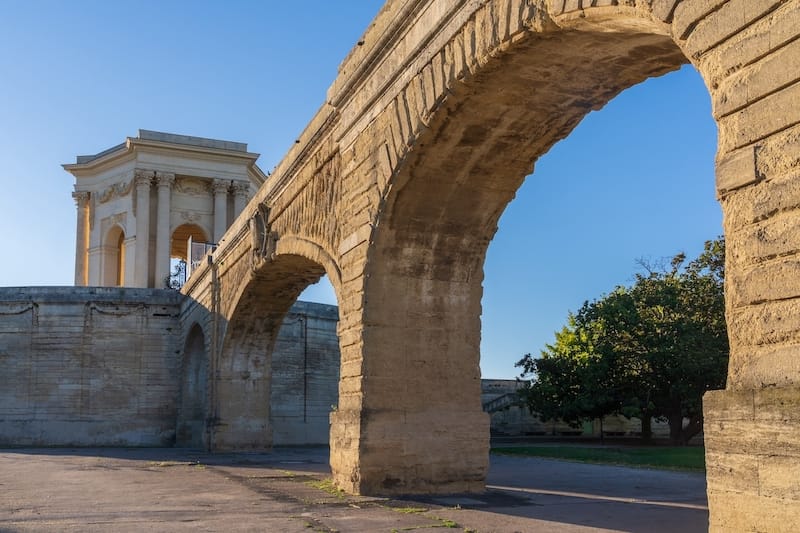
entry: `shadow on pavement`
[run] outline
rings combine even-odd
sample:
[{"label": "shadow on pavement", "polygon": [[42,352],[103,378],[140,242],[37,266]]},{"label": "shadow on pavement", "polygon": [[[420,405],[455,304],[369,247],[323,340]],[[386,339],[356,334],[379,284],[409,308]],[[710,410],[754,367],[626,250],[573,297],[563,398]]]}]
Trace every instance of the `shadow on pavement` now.
[{"label": "shadow on pavement", "polygon": [[[594,530],[657,532],[680,531],[684,533],[708,530],[708,516],[704,476],[700,474],[575,463],[528,457],[492,455],[486,492],[478,494],[456,494],[379,499],[374,499],[373,506],[425,506],[438,517],[475,531],[533,531],[544,530],[574,532]],[[68,462],[70,458],[97,458],[135,466],[207,465],[244,485],[269,481],[271,487],[265,494],[278,499],[291,494],[279,494],[278,486],[297,491],[301,484],[284,481],[277,477],[263,478],[253,472],[271,470],[288,474],[301,473],[317,478],[330,476],[327,447],[303,447],[299,448],[277,448],[268,453],[209,453],[197,450],[138,448],[26,448],[0,450],[3,454],[33,457],[52,463]],[[361,513],[357,504],[365,499],[340,495],[337,505],[355,505],[346,512]],[[302,490],[315,490],[304,486]]]}]

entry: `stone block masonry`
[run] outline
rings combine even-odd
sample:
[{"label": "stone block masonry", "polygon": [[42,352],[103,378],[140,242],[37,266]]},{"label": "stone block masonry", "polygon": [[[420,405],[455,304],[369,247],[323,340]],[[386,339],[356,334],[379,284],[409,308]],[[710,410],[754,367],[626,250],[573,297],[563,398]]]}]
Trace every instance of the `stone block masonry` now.
[{"label": "stone block masonry", "polygon": [[[82,287],[28,287],[24,288],[0,288],[0,446],[172,446],[176,441],[176,424],[184,376],[181,367],[184,334],[179,309],[185,297],[176,291],[149,289]],[[339,313],[337,307],[298,301],[291,309],[277,338],[271,369],[270,416],[273,420],[274,445],[326,444],[328,440],[329,413],[337,401],[339,354],[336,326]]]},{"label": "stone block masonry", "polygon": [[181,295],[173,291],[145,289],[52,287],[0,288],[0,446],[168,446],[174,442],[176,402],[178,388],[176,351],[180,330],[178,315]]},{"label": "stone block masonry", "polygon": [[339,363],[340,353],[336,327],[338,320],[338,307],[297,301],[283,321],[276,343],[272,359],[271,418],[273,437],[272,442],[274,446],[289,445],[328,444],[329,436],[329,415],[338,402]]},{"label": "stone block masonry", "polygon": [[712,513],[710,527],[711,531],[759,531],[782,532],[796,531],[800,522],[800,488],[797,481],[800,477],[800,411],[796,410],[800,402],[800,392],[795,388],[764,388],[764,389],[709,391],[704,398],[707,478],[709,505],[718,508],[725,506],[727,513]]}]

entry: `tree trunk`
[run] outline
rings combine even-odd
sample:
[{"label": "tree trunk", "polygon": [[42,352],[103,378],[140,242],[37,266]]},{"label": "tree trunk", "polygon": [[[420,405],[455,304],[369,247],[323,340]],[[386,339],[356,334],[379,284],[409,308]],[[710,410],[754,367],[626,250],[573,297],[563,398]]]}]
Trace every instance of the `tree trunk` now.
[{"label": "tree trunk", "polygon": [[680,446],[686,445],[683,439],[683,416],[680,410],[676,410],[671,412],[667,415],[670,432],[670,439],[673,445]]},{"label": "tree trunk", "polygon": [[652,416],[647,412],[643,412],[641,416],[641,435],[642,441],[647,443],[651,442],[652,438]]},{"label": "tree trunk", "polygon": [[600,440],[601,444],[604,444],[604,437],[603,420],[604,416],[600,416],[599,418],[600,430]]}]

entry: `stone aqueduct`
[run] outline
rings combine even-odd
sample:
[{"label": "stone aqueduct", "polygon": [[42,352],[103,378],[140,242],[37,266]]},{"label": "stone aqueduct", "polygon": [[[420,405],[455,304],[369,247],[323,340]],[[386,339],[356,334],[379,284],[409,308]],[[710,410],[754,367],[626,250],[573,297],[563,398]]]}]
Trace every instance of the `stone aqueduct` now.
[{"label": "stone aqueduct", "polygon": [[727,390],[709,393],[705,400],[709,498],[713,529],[779,530],[800,521],[800,163],[800,0],[389,0],[343,64],[323,107],[223,239],[220,247],[183,289],[193,302],[185,309],[186,332],[195,321],[204,327],[212,364],[210,447],[217,449],[266,447],[269,353],[283,315],[306,286],[327,273],[339,297],[341,368],[339,403],[331,417],[331,464],[336,484],[350,492],[383,494],[482,490],[488,466],[488,420],[480,405],[479,348],[483,261],[500,216],[537,159],[587,115],[628,87],[691,62],[702,75],[710,93],[719,134],[716,179],[728,246],[726,294],[731,353]]}]

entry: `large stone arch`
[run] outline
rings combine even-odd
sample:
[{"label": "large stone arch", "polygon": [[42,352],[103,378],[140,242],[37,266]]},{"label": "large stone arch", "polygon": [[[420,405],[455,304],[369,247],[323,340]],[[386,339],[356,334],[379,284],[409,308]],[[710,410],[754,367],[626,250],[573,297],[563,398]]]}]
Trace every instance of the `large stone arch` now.
[{"label": "large stone arch", "polygon": [[[331,462],[336,483],[353,492],[384,493],[479,489],[486,471],[487,426],[478,404],[478,353],[482,261],[501,212],[539,155],[570,132],[585,114],[600,107],[625,88],[691,61],[703,76],[710,93],[719,130],[717,179],[729,248],[727,298],[731,342],[730,391],[748,390],[741,400],[743,407],[766,385],[795,387],[800,379],[795,346],[797,303],[796,252],[799,242],[790,228],[798,204],[795,189],[800,116],[798,74],[796,66],[799,2],[722,0],[531,1],[497,0],[449,8],[438,2],[389,2],[344,66],[328,97],[341,114],[338,129],[344,180],[357,181],[373,207],[358,246],[343,249],[360,259],[342,262],[362,274],[342,274],[353,282],[343,293],[363,292],[359,305],[342,307],[343,361],[339,411],[333,417]],[[734,395],[708,396],[710,458],[714,447],[733,438],[713,419]],[[416,27],[394,41],[385,26],[392,16]],[[438,18],[437,33],[425,38],[424,14]],[[727,487],[712,474],[708,483],[723,495]],[[756,430],[758,414],[739,420]],[[370,65],[374,72],[360,72],[360,64]],[[710,488],[712,504],[722,498]]]},{"label": "large stone arch", "polygon": [[[211,393],[212,408],[209,447],[215,450],[260,450],[271,448],[270,402],[271,356],[282,321],[289,309],[303,290],[327,273],[335,288],[339,282],[338,267],[323,247],[306,238],[290,235],[277,241],[273,255],[255,263],[244,261],[249,271],[243,275],[241,267],[238,274],[228,273],[238,283],[230,284],[223,275],[220,280],[220,296],[224,301],[220,312],[219,327],[220,349],[212,364],[213,383]],[[239,276],[246,277],[243,283]]]},{"label": "large stone arch", "polygon": [[[383,114],[389,116],[383,139],[377,131],[367,134],[386,143],[396,163],[385,183],[371,236],[364,276],[363,361],[359,377],[361,394],[359,436],[348,444],[359,447],[360,461],[357,471],[337,468],[340,441],[332,438],[334,475],[349,490],[374,493],[480,490],[488,468],[488,417],[481,411],[479,357],[481,300],[484,256],[501,214],[537,158],[568,133],[590,110],[600,108],[618,92],[647,78],[676,69],[687,60],[663,26],[633,9],[618,9],[612,25],[585,31],[563,30],[531,6],[503,12],[509,2],[488,2],[468,19],[451,40],[408,83]],[[529,26],[538,26],[539,32],[526,31]]]}]

